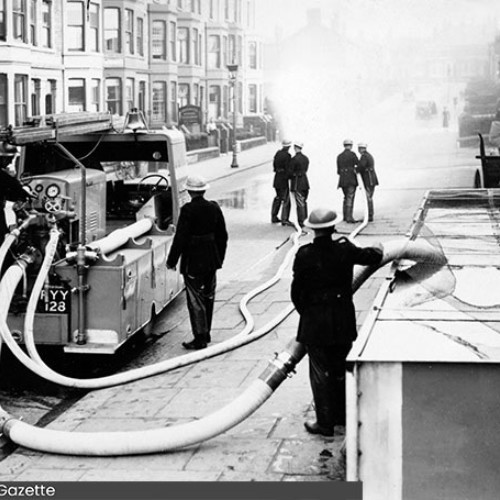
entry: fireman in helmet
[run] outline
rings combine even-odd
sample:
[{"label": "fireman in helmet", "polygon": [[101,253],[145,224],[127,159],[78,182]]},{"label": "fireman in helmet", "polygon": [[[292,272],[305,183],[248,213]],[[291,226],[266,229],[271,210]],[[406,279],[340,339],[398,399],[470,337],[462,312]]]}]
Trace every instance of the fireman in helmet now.
[{"label": "fireman in helmet", "polygon": [[343,140],[344,151],[337,156],[337,173],[339,176],[338,188],[342,189],[344,194],[343,209],[343,220],[348,223],[355,223],[356,221],[353,217],[353,211],[355,194],[358,184],[356,172],[356,168],[359,162],[357,155],[352,151],[353,145],[353,141],[349,139]]}]

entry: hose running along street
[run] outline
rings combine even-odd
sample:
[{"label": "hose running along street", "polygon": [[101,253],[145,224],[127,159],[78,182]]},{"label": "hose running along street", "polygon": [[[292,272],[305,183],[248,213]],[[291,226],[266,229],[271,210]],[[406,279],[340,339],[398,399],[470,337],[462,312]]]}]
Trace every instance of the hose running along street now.
[{"label": "hose running along street", "polygon": [[[0,419],[0,432],[16,444],[39,451],[72,455],[103,456],[117,456],[164,452],[184,448],[210,439],[230,429],[245,419],[260,407],[289,375],[304,356],[305,351],[302,345],[293,341],[285,351],[270,362],[263,374],[256,380],[237,398],[219,410],[197,421],[170,427],[141,431],[119,432],[69,432],[40,428],[24,423],[1,410]],[[376,266],[363,267],[356,270],[353,280],[354,293],[370,275],[382,266],[396,259],[410,259],[418,262],[429,263],[436,267],[446,264],[446,260],[440,251],[424,241],[410,241],[405,240],[385,243],[382,262]],[[22,276],[26,263],[22,260],[16,265],[10,267],[6,274],[7,279],[3,298],[7,298],[13,293]]]}]

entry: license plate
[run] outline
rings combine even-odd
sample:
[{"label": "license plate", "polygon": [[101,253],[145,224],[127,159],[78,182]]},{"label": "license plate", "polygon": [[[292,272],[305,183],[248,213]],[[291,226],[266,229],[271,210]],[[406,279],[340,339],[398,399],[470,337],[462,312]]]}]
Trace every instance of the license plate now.
[{"label": "license plate", "polygon": [[71,298],[71,294],[69,289],[61,286],[51,285],[47,288],[46,286],[42,291],[38,305],[37,312],[48,314],[68,314],[70,310]]}]

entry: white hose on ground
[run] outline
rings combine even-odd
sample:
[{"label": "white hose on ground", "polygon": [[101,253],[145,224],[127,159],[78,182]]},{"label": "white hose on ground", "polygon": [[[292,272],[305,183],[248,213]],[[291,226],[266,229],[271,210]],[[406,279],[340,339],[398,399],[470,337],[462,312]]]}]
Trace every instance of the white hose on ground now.
[{"label": "white hose on ground", "polygon": [[[301,235],[301,228],[295,223],[296,232],[292,236],[293,246],[287,253],[279,269],[272,278],[244,296],[240,302],[239,308],[246,322],[245,328],[238,334],[226,341],[202,350],[150,365],[110,376],[85,379],[77,379],[60,374],[48,366],[39,355],[34,340],[34,334],[33,329],[36,307],[53,259],[57,245],[57,230],[53,229],[48,243],[45,250],[45,257],[31,294],[24,323],[25,328],[24,335],[28,352],[35,364],[29,361],[29,357],[19,347],[3,319],[7,314],[8,308],[3,313],[0,305],[0,333],[18,360],[35,373],[45,379],[64,386],[86,389],[99,389],[128,383],[169,371],[225,353],[259,339],[277,326],[293,312],[294,308],[291,304],[260,329],[252,333],[254,326],[254,320],[247,307],[249,301],[278,282],[298,249],[298,240]],[[92,244],[94,249],[102,252],[116,249],[115,245],[124,244],[131,237],[137,237],[147,232],[151,227],[152,223],[150,219],[144,219],[139,223],[113,232],[107,237]],[[2,295],[1,282],[0,285],[0,300],[5,300]],[[292,208],[295,201],[292,196]]]},{"label": "white hose on ground", "polygon": [[[209,439],[230,429],[245,419],[260,407],[289,375],[305,354],[304,346],[294,341],[289,349],[275,358],[261,376],[244,392],[229,404],[217,411],[195,422],[165,428],[142,431],[120,432],[104,432],[88,433],[59,431],[36,427],[22,422],[2,410],[0,417],[0,432],[16,444],[44,452],[74,455],[105,456],[131,455],[169,451],[187,447]],[[392,260],[404,258],[422,262],[429,262],[433,265],[442,265],[447,261],[440,252],[425,241],[404,241],[390,242],[384,245],[384,254],[381,264],[356,270],[353,281],[354,293],[372,273]],[[13,293],[22,275],[21,265],[15,265],[8,270],[9,278],[3,288],[8,296]]]},{"label": "white hose on ground", "polygon": [[[44,363],[37,351],[34,341],[33,328],[36,306],[52,261],[57,243],[55,232],[50,233],[55,236],[50,238],[45,251],[46,255],[31,294],[25,320],[25,339],[31,358],[22,350],[12,336],[6,321],[7,311],[15,289],[9,288],[9,281],[16,278],[11,274],[6,274],[0,283],[0,334],[19,361],[36,374],[45,379],[64,386],[85,389],[98,389],[120,385],[163,373],[222,354],[254,341],[268,333],[285,319],[293,310],[293,304],[286,308],[260,329],[252,333],[253,321],[245,327],[243,331],[230,339],[202,350],[125,372],[103,377],[84,379],[77,379],[57,373]],[[273,278],[246,295],[240,303],[240,309],[246,318],[251,317],[246,306],[249,300],[271,286],[279,280],[296,251],[300,234],[293,234],[294,246],[287,253],[281,266]]]}]

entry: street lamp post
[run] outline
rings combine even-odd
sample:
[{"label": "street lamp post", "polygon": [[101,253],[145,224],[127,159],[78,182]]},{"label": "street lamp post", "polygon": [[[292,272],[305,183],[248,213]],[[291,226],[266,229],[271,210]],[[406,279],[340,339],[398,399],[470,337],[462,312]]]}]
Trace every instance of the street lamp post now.
[{"label": "street lamp post", "polygon": [[233,118],[233,130],[232,153],[233,153],[232,158],[231,168],[238,168],[237,149],[236,129],[237,125],[237,101],[236,97],[237,87],[237,78],[238,64],[232,64],[226,66],[229,71],[230,77],[230,83],[232,87],[232,96]]}]

